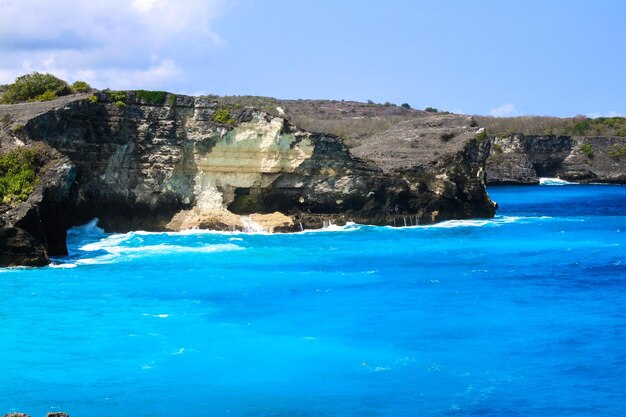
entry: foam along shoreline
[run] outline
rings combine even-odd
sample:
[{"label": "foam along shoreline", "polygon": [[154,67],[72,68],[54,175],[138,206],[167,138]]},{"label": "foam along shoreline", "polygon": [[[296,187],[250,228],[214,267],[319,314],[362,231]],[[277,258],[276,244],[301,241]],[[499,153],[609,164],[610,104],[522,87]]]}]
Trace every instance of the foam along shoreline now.
[{"label": "foam along shoreline", "polygon": [[548,186],[554,186],[573,185],[579,185],[578,183],[572,182],[571,182],[557,178],[556,178],[543,177],[539,179],[539,185]]},{"label": "foam along shoreline", "polygon": [[[69,258],[56,258],[48,267],[63,269],[70,269],[79,266],[108,264],[131,259],[141,256],[156,256],[166,254],[175,254],[194,253],[198,254],[237,251],[244,251],[246,247],[236,243],[243,241],[246,236],[264,236],[268,237],[285,235],[285,233],[251,232],[233,231],[232,232],[197,229],[184,230],[179,232],[158,232],[136,231],[120,234],[107,234],[97,227],[97,220],[95,219],[86,224],[70,229],[69,234],[77,239],[84,238],[100,238],[88,243],[71,245],[74,249]],[[351,222],[341,226],[330,223],[323,228],[306,230],[287,234],[291,235],[303,235],[326,233],[347,233],[370,230],[382,229],[392,231],[475,228],[486,227],[499,227],[507,224],[523,222],[542,221],[552,218],[548,216],[497,216],[491,219],[450,220],[431,225],[422,225],[401,227],[364,225]],[[144,244],[144,239],[149,237],[167,236],[173,238],[191,236],[195,235],[199,237],[208,235],[228,237],[228,242],[213,242],[185,244],[170,243]]]}]

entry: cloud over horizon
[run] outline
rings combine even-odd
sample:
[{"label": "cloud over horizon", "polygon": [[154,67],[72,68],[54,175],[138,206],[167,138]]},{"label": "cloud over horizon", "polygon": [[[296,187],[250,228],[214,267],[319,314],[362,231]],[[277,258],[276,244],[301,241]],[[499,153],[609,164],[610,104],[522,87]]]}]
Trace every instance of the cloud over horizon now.
[{"label": "cloud over horizon", "polygon": [[49,72],[69,81],[84,80],[99,88],[156,88],[172,83],[176,77],[181,77],[194,66],[194,59],[189,59],[187,55],[202,57],[223,44],[222,40],[212,29],[213,24],[225,9],[225,0],[117,0],[84,2],[77,0],[59,0],[51,3],[35,0],[0,0],[0,39],[0,83],[11,83],[17,76],[34,71]]},{"label": "cloud over horizon", "polygon": [[507,103],[499,107],[490,110],[490,114],[495,117],[506,117],[513,116],[516,114],[516,110],[515,106],[511,103]]}]

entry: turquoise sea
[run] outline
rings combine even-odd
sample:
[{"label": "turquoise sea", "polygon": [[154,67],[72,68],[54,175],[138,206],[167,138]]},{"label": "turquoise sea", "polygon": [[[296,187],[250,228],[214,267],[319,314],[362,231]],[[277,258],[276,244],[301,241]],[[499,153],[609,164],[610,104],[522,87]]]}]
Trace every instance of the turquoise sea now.
[{"label": "turquoise sea", "polygon": [[53,268],[0,270],[0,414],[20,410],[36,417],[57,409],[69,412],[72,417],[255,416],[625,416],[626,407],[626,187],[602,185],[491,187],[489,192],[501,208],[493,220],[452,221],[428,227],[393,228],[352,225],[296,234],[190,233],[135,233],[104,235],[93,223],[70,232],[70,257],[56,260]]}]

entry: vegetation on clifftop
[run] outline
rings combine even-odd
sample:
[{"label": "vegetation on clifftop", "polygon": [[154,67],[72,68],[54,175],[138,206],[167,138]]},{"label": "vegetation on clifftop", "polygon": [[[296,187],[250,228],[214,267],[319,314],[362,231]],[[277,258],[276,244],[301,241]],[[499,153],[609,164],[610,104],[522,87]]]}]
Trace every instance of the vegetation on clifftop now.
[{"label": "vegetation on clifftop", "polygon": [[518,134],[548,136],[558,136],[562,135],[573,136],[609,136],[626,137],[626,118],[622,117],[607,117],[589,118],[585,116],[578,116],[571,118],[562,118],[539,116],[528,116],[501,118],[482,116],[474,116],[479,126],[485,127],[489,135],[496,136],[509,136],[512,134]]},{"label": "vegetation on clifftop", "polygon": [[34,72],[32,73],[23,75],[17,78],[13,84],[5,85],[1,86],[4,93],[0,98],[0,104],[12,104],[24,102],[41,101],[47,101],[62,96],[72,94],[78,92],[86,92],[91,88],[85,81],[77,81],[71,86],[65,81],[51,74]]},{"label": "vegetation on clifftop", "polygon": [[162,105],[164,104],[166,100],[167,92],[163,91],[136,90],[135,94],[138,101],[144,102],[149,104]]},{"label": "vegetation on clifftop", "polygon": [[37,173],[43,164],[44,156],[44,151],[38,147],[33,147],[29,148],[19,148],[4,154],[0,154],[0,202],[7,204],[14,202],[20,202],[26,200],[34,188],[37,182]]},{"label": "vegetation on clifftop", "polygon": [[6,104],[10,104],[29,101],[43,101],[52,99],[58,96],[68,95],[72,93],[70,86],[64,81],[50,74],[45,74],[34,72],[30,74],[23,75],[17,78],[14,83],[9,85],[6,89],[4,95],[0,98],[0,102]]}]

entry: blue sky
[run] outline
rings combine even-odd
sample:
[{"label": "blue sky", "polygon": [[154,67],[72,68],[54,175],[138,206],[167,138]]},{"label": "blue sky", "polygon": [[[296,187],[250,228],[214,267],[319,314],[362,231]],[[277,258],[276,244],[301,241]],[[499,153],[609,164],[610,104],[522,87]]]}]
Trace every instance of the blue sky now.
[{"label": "blue sky", "polygon": [[82,79],[99,88],[147,88],[194,94],[266,95],[281,98],[320,98],[401,103],[406,102],[417,108],[431,107],[471,114],[516,115],[527,114],[565,116],[581,115],[626,115],[626,1],[444,0],[329,1],[323,0],[119,0],[98,1],[60,0],[0,0],[0,83],[10,82],[18,75],[36,70],[54,73],[70,81]]}]

